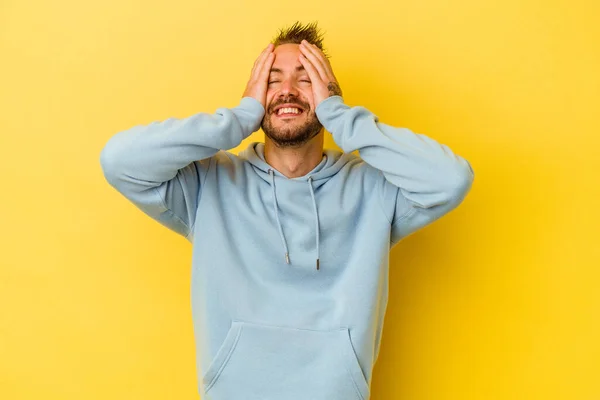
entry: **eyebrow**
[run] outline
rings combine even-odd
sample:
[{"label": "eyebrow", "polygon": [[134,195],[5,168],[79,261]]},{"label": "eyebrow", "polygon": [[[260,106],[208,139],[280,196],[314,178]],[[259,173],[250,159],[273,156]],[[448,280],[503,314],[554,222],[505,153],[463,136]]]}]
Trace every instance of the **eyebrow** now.
[{"label": "eyebrow", "polygon": [[[277,68],[271,68],[270,73],[283,73],[283,71],[281,69]],[[294,69],[297,71],[303,71],[305,70],[304,66],[300,65],[302,66],[298,66]]]}]

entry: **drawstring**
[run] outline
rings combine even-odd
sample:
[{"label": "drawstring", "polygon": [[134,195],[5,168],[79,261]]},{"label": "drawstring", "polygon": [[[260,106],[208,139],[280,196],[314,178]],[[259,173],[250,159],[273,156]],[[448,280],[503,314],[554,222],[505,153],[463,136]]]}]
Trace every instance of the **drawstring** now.
[{"label": "drawstring", "polygon": [[312,184],[312,176],[309,176],[308,181],[310,191],[313,203],[314,210],[315,214],[316,232],[316,246],[317,254],[316,265],[316,269],[319,270],[320,259],[319,244],[319,232],[320,228],[319,225],[319,221],[317,207],[315,198],[314,191]]},{"label": "drawstring", "polygon": [[278,207],[276,193],[275,189],[274,174],[273,170],[269,168],[269,173],[271,177],[271,183],[272,191],[274,202],[274,207],[276,219],[281,239],[284,247],[285,253],[285,259],[287,264],[290,264],[288,248],[279,218],[278,211]]},{"label": "drawstring", "polygon": [[[274,203],[274,207],[276,219],[280,236],[284,247],[286,264],[290,264],[289,253],[282,227],[279,217],[277,200],[275,186],[274,176],[274,172],[271,168],[268,171],[271,178],[271,184]],[[316,264],[316,269],[319,270],[320,266],[319,232],[320,230],[318,214],[314,191],[312,184],[313,179],[310,175],[308,179],[309,188],[313,204],[315,214],[316,236],[316,249],[317,253]]]}]

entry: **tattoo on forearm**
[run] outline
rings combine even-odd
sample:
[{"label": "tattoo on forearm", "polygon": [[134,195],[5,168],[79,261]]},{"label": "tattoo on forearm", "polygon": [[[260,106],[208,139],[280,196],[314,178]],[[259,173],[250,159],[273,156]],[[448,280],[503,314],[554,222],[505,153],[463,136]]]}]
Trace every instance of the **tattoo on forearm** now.
[{"label": "tattoo on forearm", "polygon": [[330,97],[331,96],[338,95],[338,96],[342,96],[342,91],[340,87],[337,82],[330,82],[327,87],[328,87]]}]

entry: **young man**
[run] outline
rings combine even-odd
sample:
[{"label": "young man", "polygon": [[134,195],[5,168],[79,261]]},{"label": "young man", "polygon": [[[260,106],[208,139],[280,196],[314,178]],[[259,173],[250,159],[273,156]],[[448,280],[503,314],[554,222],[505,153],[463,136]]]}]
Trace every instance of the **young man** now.
[{"label": "young man", "polygon": [[[184,119],[169,119],[117,133],[107,142],[100,159],[107,181],[149,216],[187,238],[193,245],[192,302],[199,390],[204,400],[368,400],[373,368],[378,355],[387,300],[389,250],[396,242],[434,221],[458,206],[469,191],[475,176],[468,162],[429,137],[379,122],[377,117],[365,108],[347,106],[327,58],[322,51],[322,38],[315,25],[295,25],[285,30],[258,56],[239,106],[219,109],[214,114],[200,113]],[[261,126],[266,135],[265,143],[253,143],[238,155],[228,152]],[[345,153],[323,148],[324,126]],[[350,154],[357,149],[361,157]]]}]

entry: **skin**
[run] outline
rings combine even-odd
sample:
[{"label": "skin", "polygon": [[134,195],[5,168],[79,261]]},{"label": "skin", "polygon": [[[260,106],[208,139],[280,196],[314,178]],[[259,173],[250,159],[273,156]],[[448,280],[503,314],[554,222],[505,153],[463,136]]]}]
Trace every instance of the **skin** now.
[{"label": "skin", "polygon": [[[329,61],[318,47],[304,41],[300,44],[285,44],[274,47],[272,43],[267,46],[255,61],[244,95],[252,97],[260,101],[266,111],[262,123],[263,130],[266,134],[265,141],[265,158],[268,164],[288,178],[306,176],[323,158],[324,129],[316,117],[315,110],[320,102],[333,95],[342,95]],[[298,105],[303,111],[299,116],[276,116],[275,106],[289,103]]]}]

